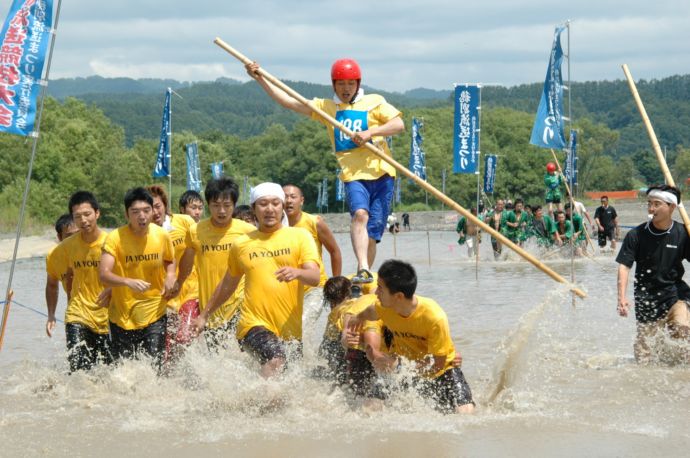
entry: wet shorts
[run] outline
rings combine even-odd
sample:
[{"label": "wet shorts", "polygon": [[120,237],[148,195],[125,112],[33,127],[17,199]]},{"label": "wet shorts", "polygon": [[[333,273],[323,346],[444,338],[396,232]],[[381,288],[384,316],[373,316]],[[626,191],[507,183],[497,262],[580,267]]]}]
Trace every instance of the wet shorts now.
[{"label": "wet shorts", "polygon": [[432,379],[422,379],[420,385],[420,393],[434,401],[438,410],[444,413],[454,413],[456,407],[468,404],[474,404],[470,388],[460,368],[455,367],[448,370],[439,377]]},{"label": "wet shorts", "polygon": [[160,369],[163,358],[165,349],[167,321],[167,316],[163,315],[160,319],[141,329],[132,330],[128,330],[121,328],[110,321],[110,331],[112,346],[115,358],[120,359],[124,359],[137,357],[142,351],[152,358]]},{"label": "wet shorts", "polygon": [[345,358],[347,362],[346,369],[347,384],[355,395],[383,400],[387,398],[387,394],[384,386],[377,382],[378,378],[376,373],[371,363],[368,359],[364,351],[355,349],[348,349]]},{"label": "wet shorts", "polygon": [[604,231],[598,231],[598,244],[601,248],[606,246],[606,241],[607,239],[611,240],[615,240],[615,227],[611,227],[609,228],[605,228]]},{"label": "wet shorts", "polygon": [[71,372],[79,370],[88,370],[99,363],[109,364],[112,360],[112,356],[110,350],[110,342],[108,334],[99,334],[92,331],[89,327],[79,323],[66,323],[65,328],[66,340],[68,353],[67,356]]},{"label": "wet shorts", "polygon": [[272,332],[261,326],[257,326],[250,329],[242,340],[239,341],[242,350],[257,358],[262,365],[273,359],[280,358],[286,361],[286,343]]},{"label": "wet shorts", "polygon": [[358,210],[363,209],[367,211],[369,215],[367,226],[368,236],[378,243],[386,229],[386,224],[394,189],[394,180],[391,176],[387,174],[375,180],[358,180],[345,183],[346,196],[351,216]]}]

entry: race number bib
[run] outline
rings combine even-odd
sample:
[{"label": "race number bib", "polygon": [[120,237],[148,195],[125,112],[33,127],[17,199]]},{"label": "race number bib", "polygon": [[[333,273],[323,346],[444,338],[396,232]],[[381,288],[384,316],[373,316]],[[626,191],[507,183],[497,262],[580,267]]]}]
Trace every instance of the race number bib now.
[{"label": "race number bib", "polygon": [[[349,110],[336,111],[335,119],[354,132],[360,132],[368,129],[367,112],[365,111]],[[346,134],[336,127],[334,131],[335,151],[338,152],[356,148],[358,145],[351,140]]]}]

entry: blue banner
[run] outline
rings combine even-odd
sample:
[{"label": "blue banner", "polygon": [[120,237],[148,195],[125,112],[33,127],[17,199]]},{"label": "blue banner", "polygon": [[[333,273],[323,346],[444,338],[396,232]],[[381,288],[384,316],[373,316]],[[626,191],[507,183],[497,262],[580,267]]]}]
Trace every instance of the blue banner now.
[{"label": "blue banner", "polygon": [[453,173],[476,173],[478,169],[478,163],[480,151],[480,119],[479,112],[480,108],[481,90],[478,85],[457,85],[455,89],[454,139],[453,146]]},{"label": "blue banner", "polygon": [[14,0],[2,29],[0,51],[0,131],[26,136],[33,132],[36,116],[36,103],[40,92],[42,75],[52,24],[52,0]]},{"label": "blue banner", "polygon": [[187,189],[201,192],[201,181],[199,160],[197,143],[195,142],[186,145],[187,180]]},{"label": "blue banner", "polygon": [[396,204],[400,204],[401,202],[401,191],[402,181],[401,177],[397,177],[395,181],[395,190],[394,199]]},{"label": "blue banner", "polygon": [[421,121],[416,118],[413,118],[412,123],[412,132],[411,149],[409,167],[410,171],[423,180],[426,181],[427,177],[426,176],[425,155],[422,146],[423,139],[420,130],[423,125]]},{"label": "blue banner", "polygon": [[565,27],[556,27],[553,44],[543,89],[531,136],[530,143],[537,146],[546,148],[561,149],[565,147],[565,143],[562,112],[563,114],[563,89],[561,67],[563,57],[560,36]]},{"label": "blue banner", "polygon": [[569,146],[566,152],[566,158],[564,172],[565,177],[571,189],[577,184],[577,176],[578,172],[577,167],[577,135],[575,130],[570,130],[570,137]]},{"label": "blue banner", "polygon": [[322,189],[322,196],[321,201],[322,207],[324,207],[328,208],[328,179],[324,177],[322,184],[321,191]]},{"label": "blue banner", "polygon": [[336,174],[336,179],[335,183],[336,189],[335,200],[338,202],[342,202],[344,199],[345,190],[344,183],[340,178],[340,176],[341,170],[339,169]]},{"label": "blue banner", "polygon": [[[223,163],[221,162],[210,163],[211,174],[213,179],[219,179],[223,177],[224,176]],[[245,191],[246,189],[246,180],[245,182]],[[246,195],[246,190],[245,193]]]},{"label": "blue banner", "polygon": [[495,155],[488,155],[485,157],[484,178],[484,193],[489,194],[493,194],[494,190],[495,177],[498,157]]},{"label": "blue banner", "polygon": [[170,121],[171,88],[167,88],[166,95],[162,118],[162,125],[159,146],[155,166],[153,172],[153,177],[156,178],[166,177],[170,176],[170,156],[171,152],[170,145],[171,138]]},{"label": "blue banner", "polygon": [[317,183],[317,199],[316,203],[317,211],[319,211],[319,213],[322,206],[322,182]]}]

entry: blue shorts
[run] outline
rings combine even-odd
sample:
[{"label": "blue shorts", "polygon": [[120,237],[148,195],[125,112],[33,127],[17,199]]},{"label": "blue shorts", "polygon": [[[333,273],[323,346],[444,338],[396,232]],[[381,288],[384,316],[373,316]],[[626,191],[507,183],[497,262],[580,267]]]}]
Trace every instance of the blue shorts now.
[{"label": "blue shorts", "polygon": [[346,197],[350,211],[352,217],[357,210],[363,209],[367,211],[369,215],[367,226],[368,236],[373,239],[378,243],[386,229],[386,225],[394,190],[394,178],[387,174],[375,180],[358,180],[344,183],[346,193]]}]

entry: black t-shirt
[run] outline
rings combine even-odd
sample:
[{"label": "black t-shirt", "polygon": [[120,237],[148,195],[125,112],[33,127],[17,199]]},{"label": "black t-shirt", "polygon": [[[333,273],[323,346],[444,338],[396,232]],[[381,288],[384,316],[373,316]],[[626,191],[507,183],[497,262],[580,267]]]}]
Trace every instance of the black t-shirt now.
[{"label": "black t-shirt", "polygon": [[601,206],[596,209],[594,216],[595,219],[598,218],[601,225],[606,229],[610,229],[615,226],[614,222],[617,215],[616,210],[610,205],[605,208]]},{"label": "black t-shirt", "polygon": [[402,214],[403,224],[409,224],[409,219],[410,215],[406,213]]},{"label": "black t-shirt", "polygon": [[652,322],[665,317],[669,310],[677,301],[690,299],[690,288],[682,279],[684,274],[683,259],[690,261],[690,240],[684,226],[674,220],[672,227],[667,231],[658,230],[651,223],[644,223],[634,228],[626,235],[616,261],[630,268],[636,263],[634,289],[636,318],[640,322]]}]

